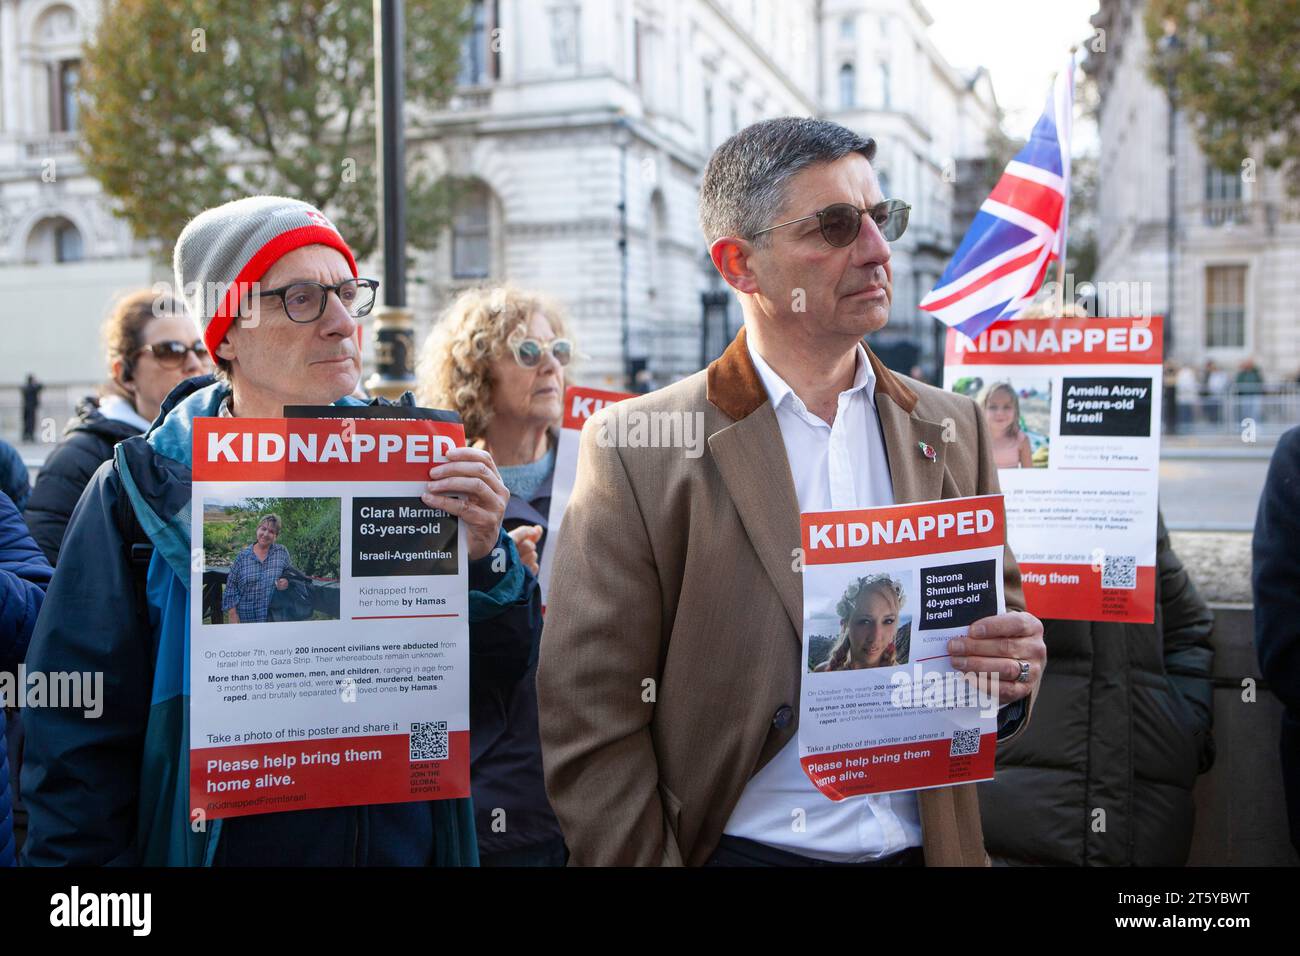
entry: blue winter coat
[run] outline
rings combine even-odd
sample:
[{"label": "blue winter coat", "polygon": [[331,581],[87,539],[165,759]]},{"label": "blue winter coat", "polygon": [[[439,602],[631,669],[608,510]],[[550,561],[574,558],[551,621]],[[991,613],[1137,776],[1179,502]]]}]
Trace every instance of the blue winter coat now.
[{"label": "blue winter coat", "polygon": [[0,440],[0,492],[8,496],[20,513],[26,506],[31,494],[31,488],[27,468],[18,450],[5,441]]},{"label": "blue winter coat", "polygon": [[[201,827],[190,826],[188,789],[189,673],[190,454],[193,419],[217,414],[228,387],[200,377],[177,386],[148,434],[123,441],[91,481],[70,522],[48,600],[28,656],[29,668],[105,672],[103,715],[94,721],[68,710],[32,710],[25,715],[27,739],[21,783],[30,821],[22,859],[29,864],[264,865],[477,865],[472,805],[468,799],[302,810],[218,820]],[[517,681],[526,668],[541,616],[535,581],[523,568],[510,538],[502,532],[508,558],[505,573],[490,571],[490,558],[470,563],[470,681]],[[147,576],[147,625],[142,623],[130,564],[119,529],[118,500],[125,494],[154,549]]]},{"label": "blue winter coat", "polygon": [[[0,671],[13,675],[26,653],[53,570],[29,534],[21,515],[9,497],[0,492]],[[0,706],[0,866],[11,866],[16,862],[7,755],[4,711]],[[21,694],[22,688],[14,687]]]}]

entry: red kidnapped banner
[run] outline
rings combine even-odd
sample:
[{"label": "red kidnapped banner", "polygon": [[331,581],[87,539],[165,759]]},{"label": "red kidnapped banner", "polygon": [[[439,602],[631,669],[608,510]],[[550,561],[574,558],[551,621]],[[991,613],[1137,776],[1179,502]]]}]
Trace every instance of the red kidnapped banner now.
[{"label": "red kidnapped banner", "polygon": [[803,550],[805,565],[832,564],[915,556],[946,551],[952,552],[1002,545],[1005,540],[1004,502],[1001,495],[984,496],[910,504],[858,512],[835,511],[806,513],[801,516]]},{"label": "red kidnapped banner", "polygon": [[949,365],[1076,365],[1103,364],[1160,365],[1163,361],[1163,317],[1149,318],[1074,318],[1003,320],[993,324],[973,341],[952,329],[947,333],[945,363]]},{"label": "red kidnapped banner", "polygon": [[410,736],[403,733],[211,747],[190,750],[190,807],[203,809],[209,820],[279,811],[355,805],[421,801],[469,796],[469,731],[451,731],[448,736],[448,759],[411,761]]},{"label": "red kidnapped banner", "polygon": [[606,406],[634,397],[636,393],[628,393],[573,386],[566,390],[563,427],[567,429],[581,429],[586,420]]},{"label": "red kidnapped banner", "polygon": [[1136,580],[1134,588],[1101,588],[1102,574],[1090,565],[1066,564],[1020,563],[1020,569],[1027,610],[1042,619],[1093,620],[1132,623],[1149,623],[1154,620],[1155,566],[1137,565],[1135,569]]},{"label": "red kidnapped banner", "polygon": [[951,740],[942,739],[835,752],[829,754],[800,757],[803,768],[818,789],[834,800],[867,794],[952,785],[963,781],[993,778],[996,749],[996,733],[981,734],[977,753],[964,756],[951,756]]},{"label": "red kidnapped banner", "polygon": [[429,420],[361,419],[279,419],[199,418],[194,421],[193,481],[426,481],[430,468],[446,459],[446,451],[465,444],[462,424]]}]

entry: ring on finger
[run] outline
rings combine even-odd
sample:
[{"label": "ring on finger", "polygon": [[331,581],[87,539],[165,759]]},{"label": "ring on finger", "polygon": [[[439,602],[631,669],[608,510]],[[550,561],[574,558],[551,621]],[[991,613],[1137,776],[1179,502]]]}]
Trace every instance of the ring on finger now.
[{"label": "ring on finger", "polygon": [[1030,671],[1030,663],[1024,660],[1016,659],[1016,662],[1019,668],[1019,672],[1015,678],[1015,683],[1028,683]]}]

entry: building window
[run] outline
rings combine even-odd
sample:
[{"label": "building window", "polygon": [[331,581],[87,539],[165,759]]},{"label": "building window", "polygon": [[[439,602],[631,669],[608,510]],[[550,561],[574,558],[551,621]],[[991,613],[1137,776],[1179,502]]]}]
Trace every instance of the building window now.
[{"label": "building window", "polygon": [[483,185],[471,185],[457,200],[452,221],[452,274],[454,279],[472,279],[487,278],[491,273],[491,195]]},{"label": "building window", "polygon": [[634,19],[633,28],[633,72],[634,82],[638,88],[642,87],[644,78],[645,40],[645,30],[641,19]]},{"label": "building window", "polygon": [[841,66],[839,73],[839,96],[841,109],[850,109],[856,106],[856,72],[854,66],[850,63],[846,63]]},{"label": "building window", "polygon": [[81,233],[71,221],[61,216],[45,218],[37,223],[29,234],[26,246],[26,261],[42,265],[79,262],[84,259],[84,245]]},{"label": "building window", "polygon": [[881,101],[881,107],[884,109],[890,109],[892,105],[891,78],[890,65],[886,62],[882,62],[879,68],[880,73]]},{"label": "building window", "polygon": [[51,119],[50,128],[52,132],[61,133],[77,132],[78,127],[78,111],[77,92],[79,84],[80,60],[65,60],[51,65]]},{"label": "building window", "polygon": [[665,200],[661,191],[656,190],[652,197],[648,214],[647,249],[647,296],[652,302],[658,297],[661,290],[671,288],[664,273],[664,259],[662,246],[667,234],[667,213]]},{"label": "building window", "polygon": [[1232,169],[1223,169],[1207,166],[1205,178],[1205,197],[1204,220],[1206,225],[1217,226],[1229,222],[1246,222],[1246,209],[1242,203],[1243,197],[1243,186],[1241,177],[1237,171]]},{"label": "building window", "polygon": [[84,257],[82,239],[80,232],[75,226],[69,223],[65,223],[57,228],[55,233],[56,249],[56,261],[60,263],[68,263],[81,261]]},{"label": "building window", "polygon": [[497,0],[472,0],[470,28],[462,43],[461,66],[457,81],[461,86],[479,86],[499,77],[499,54],[496,39],[496,27],[499,17]]},{"label": "building window", "polygon": [[1233,266],[1214,266],[1206,268],[1206,345],[1210,348],[1245,348],[1245,288],[1246,266]]},{"label": "building window", "polygon": [[844,40],[854,40],[856,33],[856,19],[852,16],[845,16],[840,21],[840,37]]},{"label": "building window", "polygon": [[579,38],[580,26],[579,22],[580,10],[576,3],[564,6],[557,6],[551,10],[552,51],[556,65],[562,67],[577,66],[579,62]]},{"label": "building window", "polygon": [[712,151],[714,146],[714,100],[712,87],[706,85],[704,89],[703,102],[704,111],[703,122],[704,142],[707,150]]},{"label": "building window", "polygon": [[1243,194],[1241,176],[1237,170],[1216,168],[1207,165],[1205,181],[1205,199],[1210,202],[1221,201],[1241,201]]}]

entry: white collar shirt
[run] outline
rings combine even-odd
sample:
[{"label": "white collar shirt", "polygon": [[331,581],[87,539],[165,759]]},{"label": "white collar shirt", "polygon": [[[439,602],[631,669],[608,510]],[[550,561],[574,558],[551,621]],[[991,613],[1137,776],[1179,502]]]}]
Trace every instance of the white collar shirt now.
[{"label": "white collar shirt", "polygon": [[[797,735],[748,782],[723,832],[807,857],[835,862],[860,862],[884,857],[921,843],[921,824],[915,792],[858,796],[835,802],[818,792],[800,765]],[[874,397],[876,378],[863,346],[857,347],[855,374],[851,388],[840,393],[833,423],[829,425],[811,412],[788,384],[773,370],[746,339],[749,353],[772,403],[786,450],[800,512],[894,505],[893,488]]]}]

